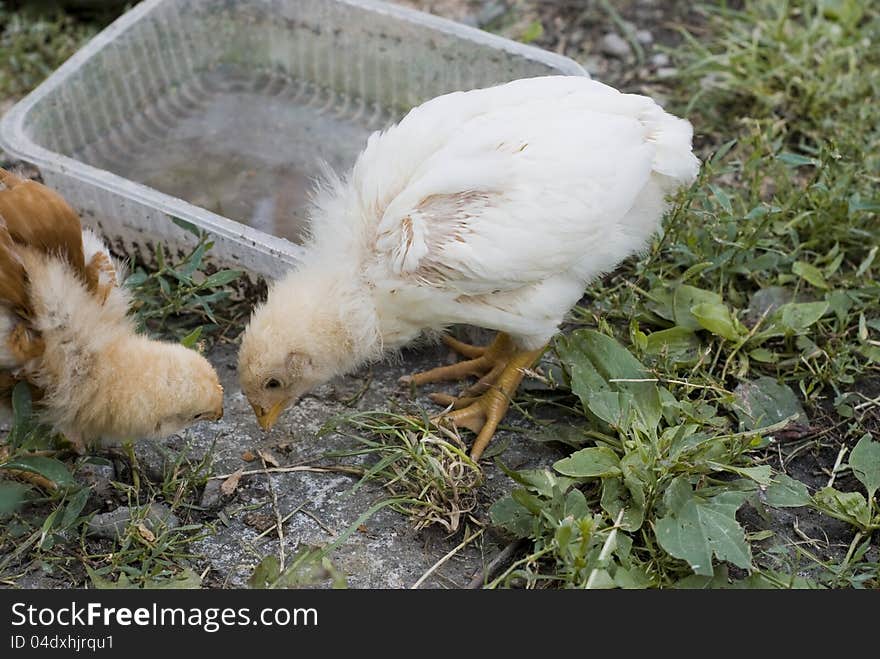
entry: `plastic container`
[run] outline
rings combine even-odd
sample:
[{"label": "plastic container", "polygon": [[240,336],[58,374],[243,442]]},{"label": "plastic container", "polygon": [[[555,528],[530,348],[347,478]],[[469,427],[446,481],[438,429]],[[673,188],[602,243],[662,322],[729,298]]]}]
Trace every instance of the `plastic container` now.
[{"label": "plastic container", "polygon": [[304,219],[312,177],[319,174],[322,159],[340,172],[351,165],[371,132],[399,119],[409,108],[437,95],[454,90],[481,87],[522,77],[552,74],[587,75],[574,61],[423,13],[373,0],[146,0],[105,29],[0,121],[0,146],[14,156],[38,166],[49,186],[54,187],[120,250],[151,262],[157,241],[174,250],[190,245],[193,238],[169,220],[179,217],[215,235],[212,258],[218,266],[242,267],[253,273],[275,278],[295,263],[300,249],[296,243]]}]

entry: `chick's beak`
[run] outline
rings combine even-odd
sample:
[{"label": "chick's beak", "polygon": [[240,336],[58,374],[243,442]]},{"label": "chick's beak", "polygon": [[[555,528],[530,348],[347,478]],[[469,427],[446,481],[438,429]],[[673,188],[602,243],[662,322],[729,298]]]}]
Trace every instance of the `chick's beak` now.
[{"label": "chick's beak", "polygon": [[259,424],[262,430],[267,431],[271,429],[276,422],[278,418],[288,404],[288,400],[281,400],[276,403],[267,409],[253,403],[251,403]]}]

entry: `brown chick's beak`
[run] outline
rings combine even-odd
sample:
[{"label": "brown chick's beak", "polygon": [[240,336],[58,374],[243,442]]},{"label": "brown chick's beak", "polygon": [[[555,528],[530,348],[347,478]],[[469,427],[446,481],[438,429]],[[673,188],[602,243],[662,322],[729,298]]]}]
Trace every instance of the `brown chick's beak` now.
[{"label": "brown chick's beak", "polygon": [[287,401],[282,400],[275,404],[267,410],[257,405],[252,404],[255,413],[259,424],[263,431],[268,431],[273,427],[280,415],[286,407]]}]

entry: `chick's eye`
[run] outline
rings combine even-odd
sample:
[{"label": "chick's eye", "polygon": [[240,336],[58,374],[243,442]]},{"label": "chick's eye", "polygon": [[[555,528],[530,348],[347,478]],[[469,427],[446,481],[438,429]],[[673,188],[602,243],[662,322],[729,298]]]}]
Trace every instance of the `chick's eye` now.
[{"label": "chick's eye", "polygon": [[274,378],[270,378],[265,382],[264,387],[267,389],[277,389],[282,386],[279,380]]}]

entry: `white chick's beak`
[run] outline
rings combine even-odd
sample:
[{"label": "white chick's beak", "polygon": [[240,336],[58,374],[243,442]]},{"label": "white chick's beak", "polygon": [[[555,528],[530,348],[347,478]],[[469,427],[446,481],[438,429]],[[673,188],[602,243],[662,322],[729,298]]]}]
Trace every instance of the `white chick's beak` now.
[{"label": "white chick's beak", "polygon": [[277,420],[288,404],[289,400],[281,400],[268,409],[266,409],[251,402],[251,404],[260,426],[263,431],[268,431],[273,427]]}]

